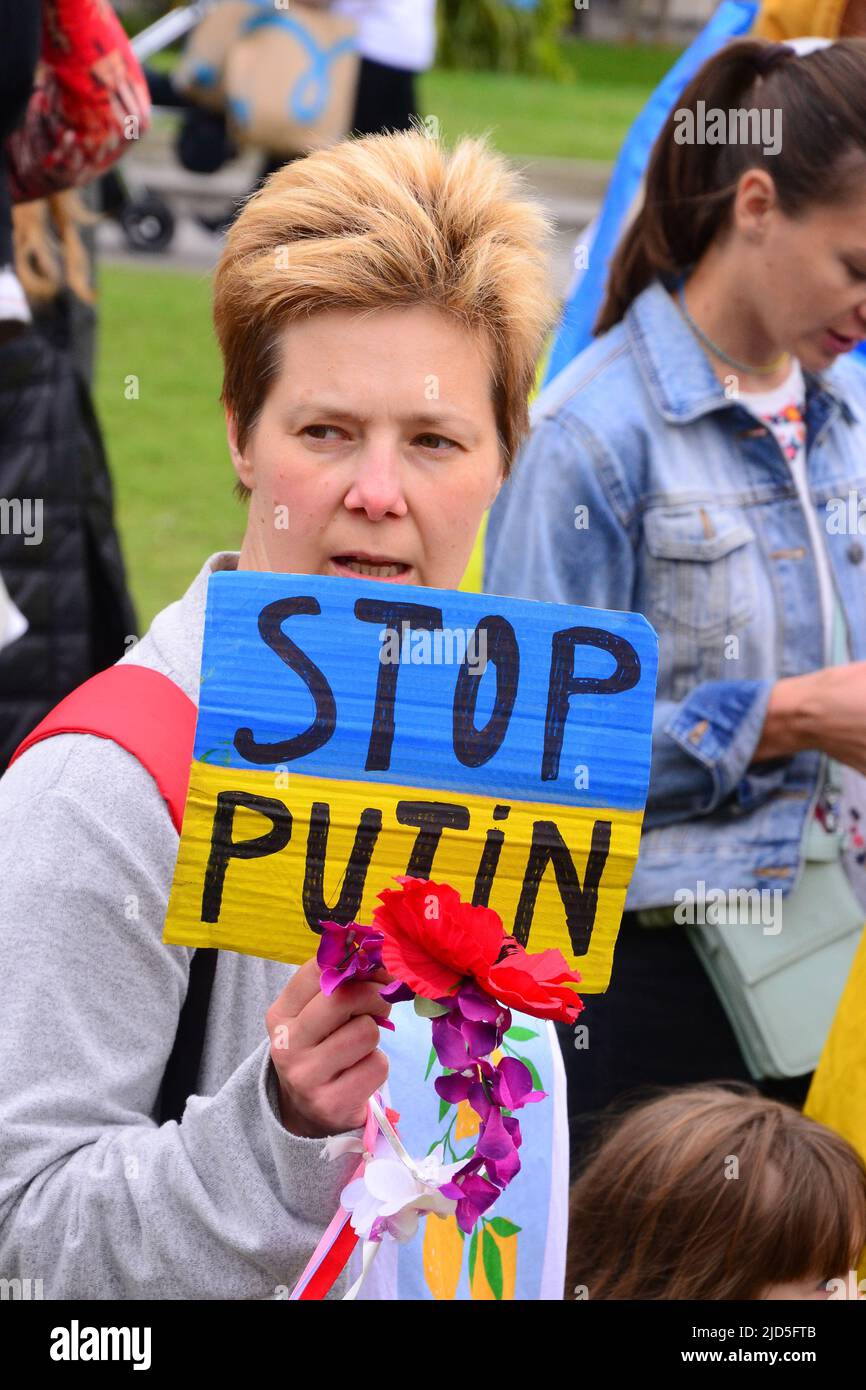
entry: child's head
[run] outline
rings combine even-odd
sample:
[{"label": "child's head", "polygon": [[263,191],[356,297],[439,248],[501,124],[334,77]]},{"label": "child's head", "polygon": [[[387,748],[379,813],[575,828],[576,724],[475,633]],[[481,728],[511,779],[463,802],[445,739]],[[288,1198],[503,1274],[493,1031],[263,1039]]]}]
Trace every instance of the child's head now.
[{"label": "child's head", "polygon": [[613,1124],[572,1188],[566,1298],[582,1295],[591,1299],[718,1300],[825,1297],[822,1283],[854,1269],[866,1241],[866,1167],[844,1139],[786,1105],[763,1098],[751,1089],[705,1086],[678,1090],[636,1107]]}]

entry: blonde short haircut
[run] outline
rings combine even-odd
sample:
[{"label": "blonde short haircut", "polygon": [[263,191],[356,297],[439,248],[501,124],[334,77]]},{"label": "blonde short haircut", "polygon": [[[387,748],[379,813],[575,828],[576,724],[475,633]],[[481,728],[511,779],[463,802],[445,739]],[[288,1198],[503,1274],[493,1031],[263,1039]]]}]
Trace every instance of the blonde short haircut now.
[{"label": "blonde short haircut", "polygon": [[224,361],[223,403],[236,420],[239,448],[243,450],[279,369],[278,336],[288,323],[328,309],[369,310],[425,304],[453,316],[492,347],[492,391],[506,473],[528,428],[528,403],[537,360],[556,311],[548,277],[547,246],[551,228],[545,211],[527,195],[524,179],[480,139],[462,139],[450,153],[434,138],[415,130],[346,141],[284,166],[250,198],[231,229],[215,276],[214,321]]}]

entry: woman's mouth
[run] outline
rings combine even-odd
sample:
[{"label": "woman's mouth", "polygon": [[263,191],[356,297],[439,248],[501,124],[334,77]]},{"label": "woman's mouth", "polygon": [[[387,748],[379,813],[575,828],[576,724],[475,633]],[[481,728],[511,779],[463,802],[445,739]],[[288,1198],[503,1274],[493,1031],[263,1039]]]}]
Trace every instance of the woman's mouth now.
[{"label": "woman's mouth", "polygon": [[823,344],[824,350],[834,355],[849,351],[855,347],[859,339],[855,337],[840,334],[827,328],[823,335]]},{"label": "woman's mouth", "polygon": [[394,581],[405,579],[411,567],[404,562],[387,557],[361,554],[346,554],[331,557],[331,564],[337,573],[344,576],[363,577]]}]

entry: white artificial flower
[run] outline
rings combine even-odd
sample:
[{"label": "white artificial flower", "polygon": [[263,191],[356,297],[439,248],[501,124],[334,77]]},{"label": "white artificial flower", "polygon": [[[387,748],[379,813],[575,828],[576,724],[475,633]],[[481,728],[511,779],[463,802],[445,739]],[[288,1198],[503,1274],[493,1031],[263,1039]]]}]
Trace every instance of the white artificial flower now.
[{"label": "white artificial flower", "polygon": [[420,1215],[432,1212],[444,1217],[453,1214],[457,1205],[455,1200],[444,1197],[438,1189],[450,1181],[465,1165],[466,1159],[447,1165],[443,1164],[444,1144],[422,1160],[413,1160],[412,1169],[389,1149],[384,1156],[379,1157],[377,1144],[377,1155],[368,1161],[362,1175],[348,1184],[341,1194],[341,1206],[351,1214],[351,1225],[358,1235],[367,1239],[377,1219],[392,1237],[400,1242],[410,1240],[417,1231]]},{"label": "white artificial flower", "polygon": [[363,1130],[329,1137],[326,1141],[321,1155],[323,1159],[334,1160],[350,1152],[364,1153]]}]

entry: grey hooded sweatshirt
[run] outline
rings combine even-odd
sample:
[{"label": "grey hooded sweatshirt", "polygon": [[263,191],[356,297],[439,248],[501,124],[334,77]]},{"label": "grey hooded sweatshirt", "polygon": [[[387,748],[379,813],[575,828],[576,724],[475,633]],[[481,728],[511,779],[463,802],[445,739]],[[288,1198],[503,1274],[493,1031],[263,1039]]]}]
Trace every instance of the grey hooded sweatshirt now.
[{"label": "grey hooded sweatshirt", "polygon": [[[62,1299],[284,1299],[335,1212],[358,1155],[324,1160],[324,1141],[295,1137],[282,1126],[264,1016],[293,973],[286,964],[227,952],[219,953],[200,1076],[181,1123],[156,1124],[159,1091],[187,987],[191,949],[163,945],[161,934],[179,841],[156,783],[135,758],[109,740],[68,733],[33,746],[0,779],[0,966],[3,990],[0,1014],[0,1277],[42,1280],[44,1298]],[[147,634],[123,659],[166,673],[197,704],[207,578],[212,569],[236,568],[236,555],[212,556],[183,598],[160,613]],[[344,1275],[331,1295],[339,1298],[348,1282]]]}]

